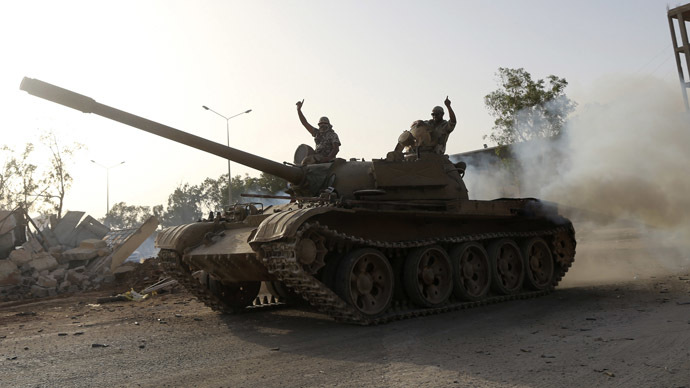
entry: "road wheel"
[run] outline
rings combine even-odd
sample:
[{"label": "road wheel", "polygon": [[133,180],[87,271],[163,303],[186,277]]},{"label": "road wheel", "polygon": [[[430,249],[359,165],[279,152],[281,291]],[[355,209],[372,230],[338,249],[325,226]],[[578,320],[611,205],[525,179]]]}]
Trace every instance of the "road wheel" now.
[{"label": "road wheel", "polygon": [[489,258],[487,252],[481,244],[476,242],[468,242],[453,248],[450,253],[450,258],[453,265],[453,291],[456,297],[463,300],[476,301],[483,299],[487,294],[491,285],[491,267]]},{"label": "road wheel", "polygon": [[394,273],[388,260],[380,251],[370,248],[362,248],[351,252],[346,255],[338,267],[335,284],[337,294],[364,315],[372,317],[381,314],[387,310],[392,300],[394,289]]},{"label": "road wheel", "polygon": [[525,280],[529,288],[536,290],[544,290],[550,287],[553,279],[554,269],[554,259],[547,243],[541,238],[533,238],[526,241],[522,244],[522,252],[525,262],[526,273]]},{"label": "road wheel", "polygon": [[519,292],[522,286],[524,277],[524,265],[518,245],[513,240],[505,238],[495,241],[490,244],[488,250],[489,259],[491,260],[492,276],[492,288],[497,292],[504,295],[511,295]]},{"label": "road wheel", "polygon": [[436,307],[446,302],[451,293],[453,288],[452,271],[452,266],[448,255],[443,248],[437,245],[427,247],[423,247],[413,250],[406,259],[404,267],[403,284],[408,297],[416,304],[425,307]]}]

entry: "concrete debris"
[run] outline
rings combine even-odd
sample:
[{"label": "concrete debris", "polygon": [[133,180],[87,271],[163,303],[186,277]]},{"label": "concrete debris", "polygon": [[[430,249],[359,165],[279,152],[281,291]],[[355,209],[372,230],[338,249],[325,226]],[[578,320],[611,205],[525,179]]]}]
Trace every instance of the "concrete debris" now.
[{"label": "concrete debris", "polygon": [[0,258],[4,258],[11,252],[15,245],[16,240],[14,234],[17,227],[17,218],[15,215],[14,211],[0,210]]},{"label": "concrete debris", "polygon": [[39,298],[57,295],[57,291],[53,288],[42,287],[36,284],[35,284],[31,286],[30,291],[32,296],[35,297]]},{"label": "concrete debris", "polygon": [[31,261],[32,257],[30,252],[24,249],[16,249],[9,254],[9,259],[13,262],[18,266],[21,266]]},{"label": "concrete debris", "polygon": [[53,288],[57,287],[58,283],[58,282],[55,278],[48,276],[46,276],[40,275],[37,281],[37,285],[47,288]]},{"label": "concrete debris", "polygon": [[81,241],[79,244],[79,248],[88,249],[92,249],[96,250],[107,247],[107,243],[103,240],[97,239],[88,239]]},{"label": "concrete debris", "polygon": [[120,266],[155,230],[158,225],[158,218],[152,216],[146,221],[117,248],[113,252],[111,266],[111,271],[114,271],[116,267]]},{"label": "concrete debris", "polygon": [[0,286],[11,286],[19,284],[21,281],[21,273],[19,269],[15,263],[9,260],[0,260]]},{"label": "concrete debris", "polygon": [[57,261],[53,256],[46,252],[40,252],[35,255],[31,261],[27,263],[29,267],[39,272],[46,270],[52,270],[58,267],[59,265]]},{"label": "concrete debris", "polygon": [[68,261],[86,261],[98,257],[98,249],[77,247],[73,249],[68,250],[62,253],[61,258],[62,256],[62,262]]},{"label": "concrete debris", "polygon": [[114,275],[117,275],[126,273],[135,270],[135,265],[136,264],[133,263],[129,264],[124,264],[116,268],[113,272]]},{"label": "concrete debris", "polygon": [[[62,293],[71,293],[98,289],[107,284],[143,287],[157,281],[163,272],[158,267],[157,260],[151,260],[156,264],[146,265],[128,261],[122,265],[137,248],[153,234],[159,222],[153,216],[138,229],[113,231],[83,212],[68,211],[60,220],[51,216],[50,223],[41,229],[21,208],[11,211],[0,211],[0,301],[6,301],[55,296]],[[143,260],[155,256],[155,252],[139,260],[143,263],[150,260]]]}]

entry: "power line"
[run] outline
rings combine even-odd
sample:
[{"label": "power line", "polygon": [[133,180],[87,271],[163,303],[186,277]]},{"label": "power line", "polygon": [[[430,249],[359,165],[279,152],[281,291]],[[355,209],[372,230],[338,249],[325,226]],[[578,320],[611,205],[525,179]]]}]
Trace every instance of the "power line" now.
[{"label": "power line", "polygon": [[[666,45],[651,58],[642,66],[632,74],[637,74],[639,73],[651,63],[665,51],[669,49],[672,45],[671,43],[670,43]],[[664,62],[668,61],[668,57]],[[655,68],[655,72],[658,68],[658,66],[656,70]]]}]

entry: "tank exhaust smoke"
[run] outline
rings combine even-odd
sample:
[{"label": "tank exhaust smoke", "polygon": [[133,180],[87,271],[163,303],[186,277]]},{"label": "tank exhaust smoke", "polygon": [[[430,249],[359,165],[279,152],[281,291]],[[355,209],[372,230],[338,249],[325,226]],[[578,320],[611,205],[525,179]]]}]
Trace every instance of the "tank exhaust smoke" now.
[{"label": "tank exhaust smoke", "polygon": [[[576,220],[587,219],[600,225],[624,222],[626,228],[634,228],[646,243],[638,247],[630,246],[627,262],[621,264],[625,271],[611,270],[629,279],[631,259],[634,268],[678,271],[690,268],[690,151],[690,115],[684,111],[677,90],[677,84],[669,84],[652,77],[617,77],[603,80],[581,101],[597,101],[592,103],[582,104],[569,121],[560,139],[553,141],[536,141],[513,148],[520,167],[520,196],[541,198],[571,207],[574,214],[570,214],[581,237],[589,228]],[[487,182],[485,174],[473,178],[472,168],[481,168],[481,162],[468,168],[467,184],[472,198],[486,199],[505,195],[506,171],[495,171]],[[582,267],[582,253],[586,253],[586,245],[578,246],[578,258],[572,272],[577,272],[578,262]],[[608,266],[607,262],[592,270],[599,271]],[[605,259],[606,252],[601,254],[596,260]],[[581,209],[579,218],[576,209]]]}]

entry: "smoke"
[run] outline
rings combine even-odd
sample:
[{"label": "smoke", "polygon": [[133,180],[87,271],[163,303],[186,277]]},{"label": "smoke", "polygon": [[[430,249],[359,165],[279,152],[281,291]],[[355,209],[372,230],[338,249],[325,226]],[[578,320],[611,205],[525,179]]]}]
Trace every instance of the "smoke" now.
[{"label": "smoke", "polygon": [[[677,270],[688,267],[690,246],[690,117],[683,109],[681,95],[677,84],[670,85],[654,78],[619,78],[602,81],[591,93],[593,102],[582,105],[558,139],[534,141],[515,146],[512,150],[520,168],[520,197],[539,197],[563,205],[566,215],[572,218],[578,231],[578,260],[590,253],[600,261],[606,255],[598,247],[608,242],[595,233],[604,225],[620,234],[635,236],[640,245],[626,245],[621,274],[626,278],[639,269]],[[468,163],[480,173],[467,182],[473,198],[484,198],[487,193],[500,196],[505,183],[499,173],[481,174],[481,165]],[[602,269],[611,263],[593,265],[603,275]],[[621,239],[610,238],[609,245],[615,247]]]},{"label": "smoke", "polygon": [[157,230],[143,242],[126,260],[127,261],[141,262],[146,259],[156,257],[160,249],[155,247],[155,240],[158,233]]},{"label": "smoke", "polygon": [[464,155],[460,158],[451,157],[451,160],[455,163],[461,160],[467,164],[467,173],[464,180],[468,188],[469,194],[471,199],[489,199],[505,197],[513,197],[517,189],[517,183],[516,178],[512,175],[508,169],[504,167],[498,159],[495,154],[477,153],[469,155]]},{"label": "smoke", "polygon": [[[567,165],[556,163],[560,168],[560,173],[548,181],[542,175],[539,186],[528,188],[546,198],[577,207],[618,217],[631,218],[659,228],[687,227],[690,220],[690,169],[690,154],[687,149],[690,144],[690,116],[679,107],[680,91],[655,79],[622,79],[603,86],[597,93],[607,98],[605,102],[586,106],[568,125],[560,150],[566,158]],[[539,170],[532,164],[528,170],[534,176],[538,176]],[[520,152],[519,159],[529,161],[529,153]]]}]

